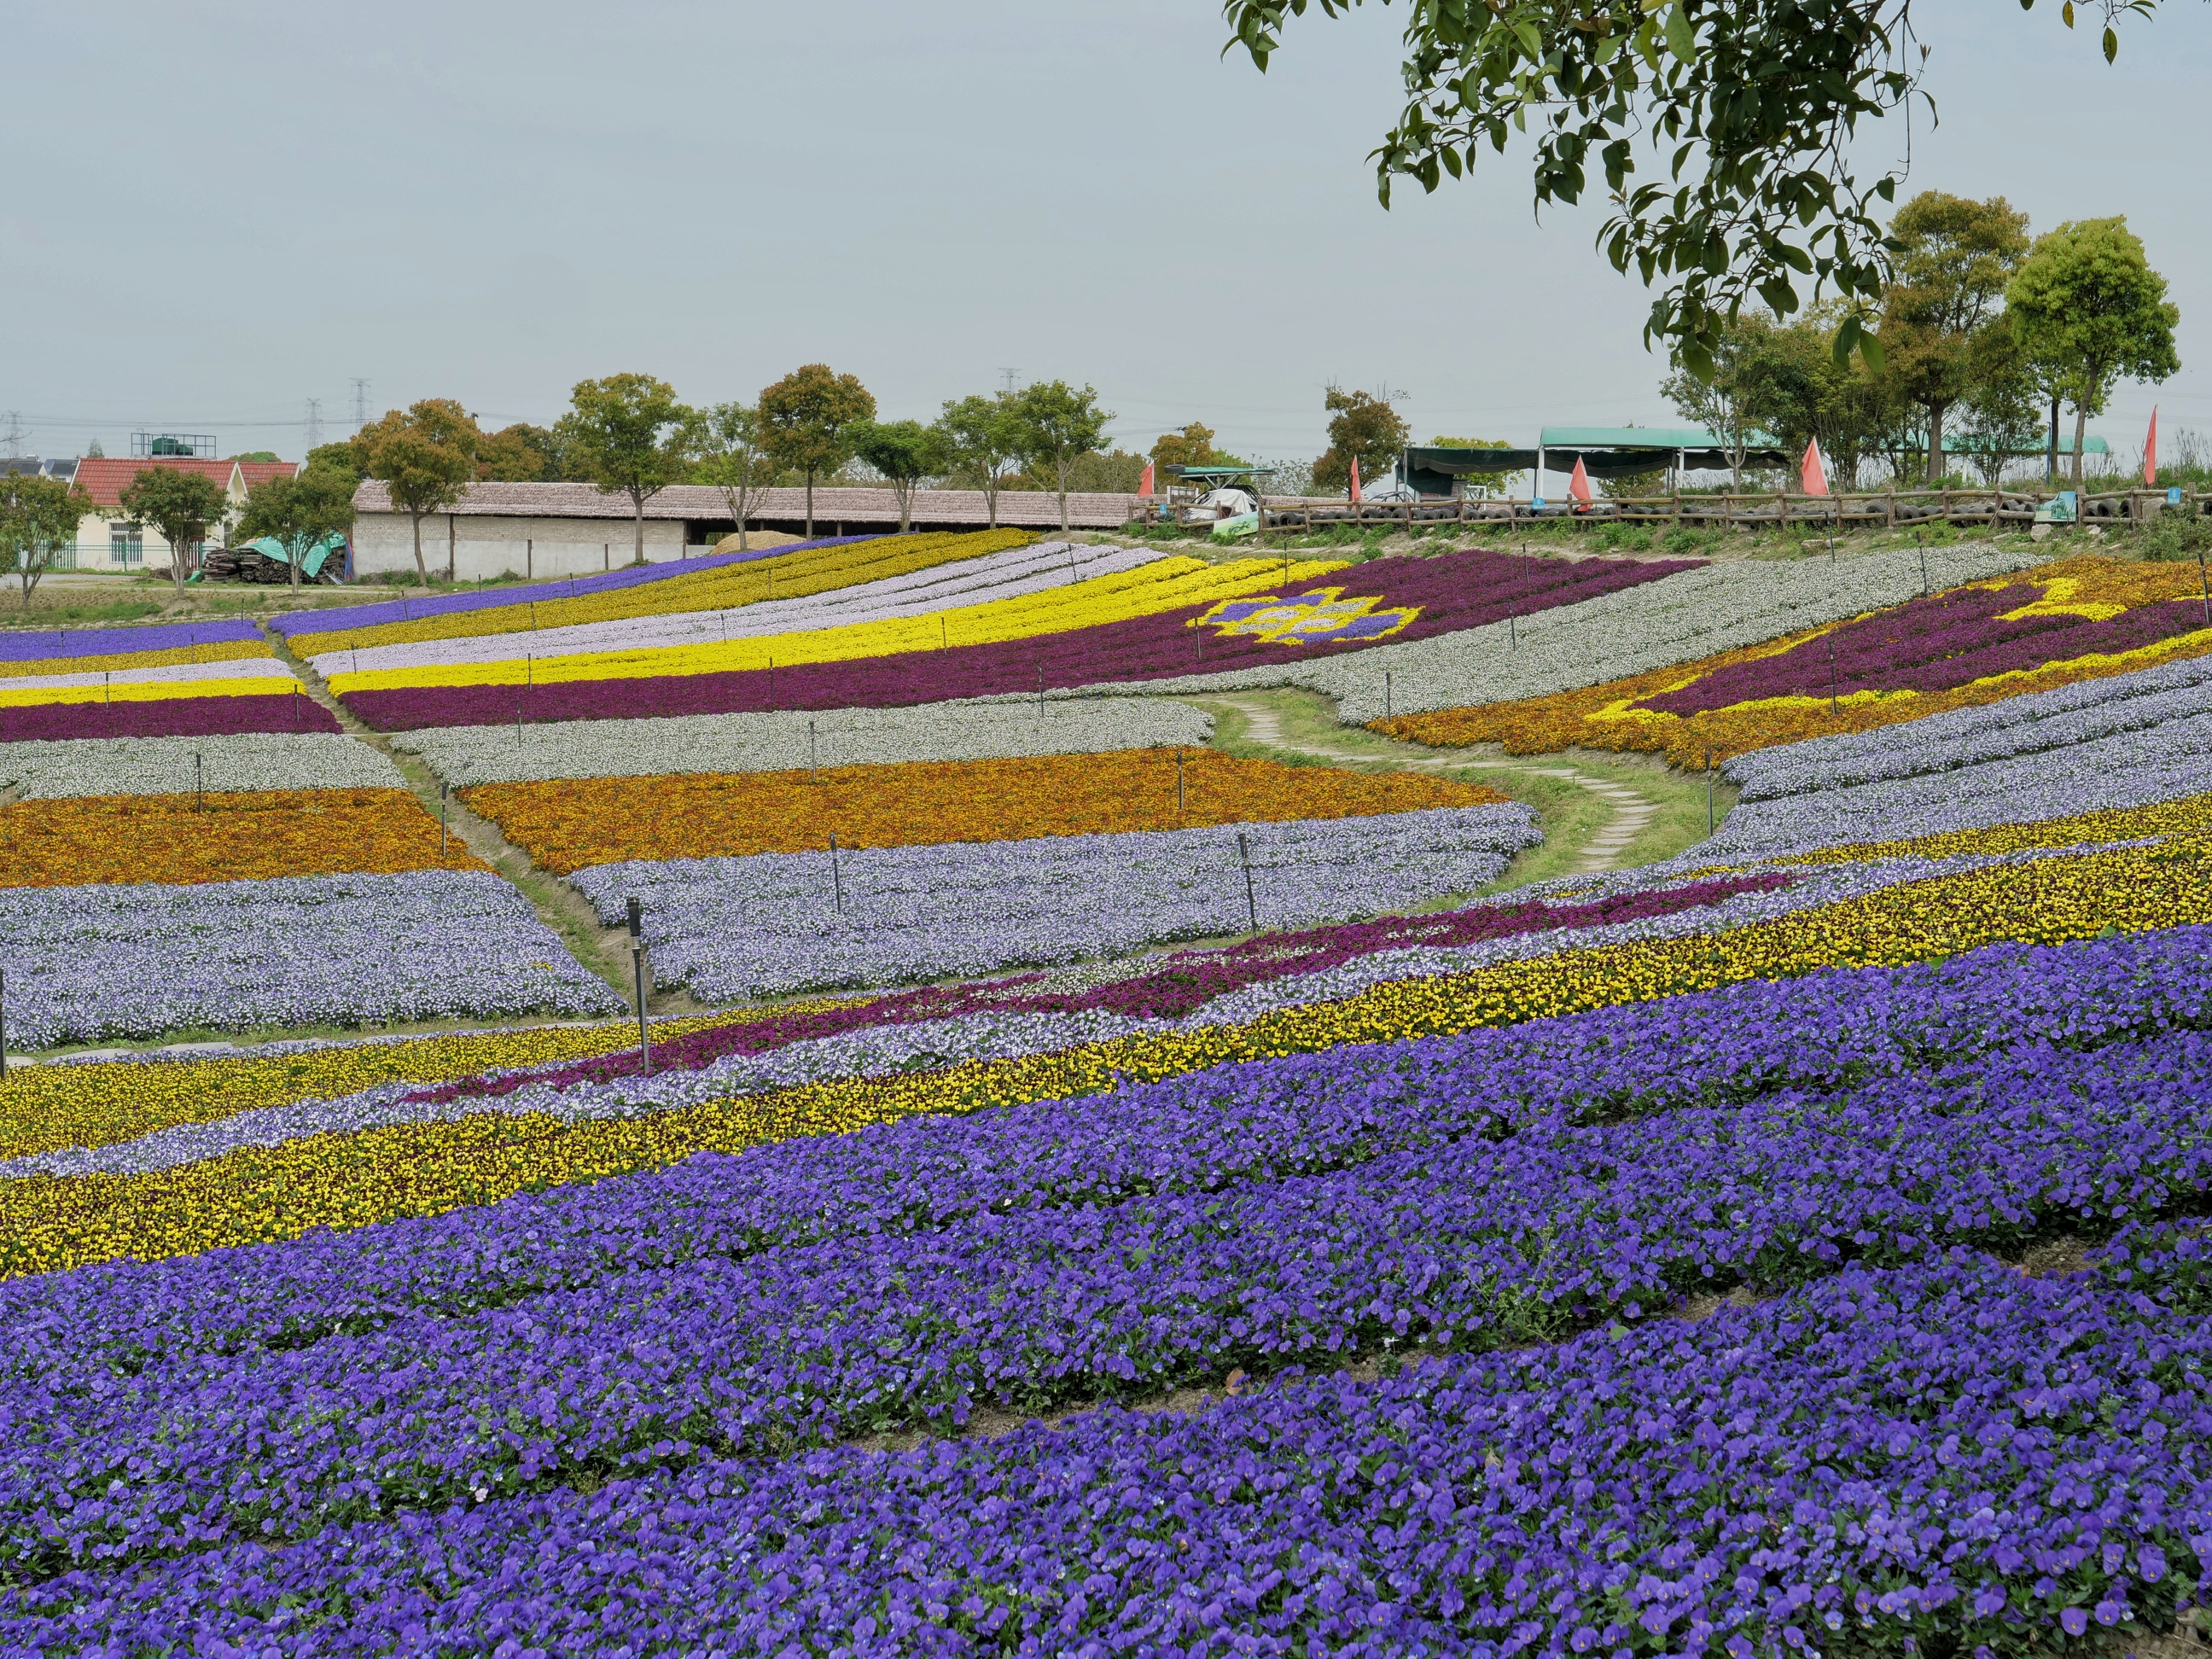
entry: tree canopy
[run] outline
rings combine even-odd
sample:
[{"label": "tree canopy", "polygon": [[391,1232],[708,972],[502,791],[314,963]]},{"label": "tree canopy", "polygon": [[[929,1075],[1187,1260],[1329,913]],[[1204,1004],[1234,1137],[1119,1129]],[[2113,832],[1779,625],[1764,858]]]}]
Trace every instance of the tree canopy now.
[{"label": "tree canopy", "polygon": [[36,473],[0,473],[0,552],[7,562],[0,569],[12,568],[20,579],[22,607],[28,610],[37,583],[54,562],[61,549],[73,543],[82,518],[95,509],[92,499],[70,482]]},{"label": "tree canopy", "polygon": [[690,432],[698,417],[678,399],[672,386],[648,374],[623,374],[580,382],[573,387],[571,409],[558,425],[572,447],[574,463],[604,495],[628,495],[633,506],[635,562],[644,562],[642,518],[643,506],[664,488],[684,477],[690,465]]},{"label": "tree canopy", "polygon": [[1936,485],[1948,471],[1942,446],[1947,410],[2002,372],[2010,345],[2010,329],[1999,311],[2007,285],[2027,252],[2027,218],[1999,197],[1979,202],[1930,190],[1907,202],[1893,221],[1895,279],[1884,292],[1880,333],[1886,378],[1893,394],[1915,405],[1923,415],[1927,446],[1925,481]]},{"label": "tree canopy", "polygon": [[703,411],[694,432],[694,481],[720,489],[734,522],[741,551],[748,547],[747,521],[758,495],[774,483],[775,466],[766,450],[764,430],[757,409],[732,400]]},{"label": "tree canopy", "polygon": [[348,533],[352,523],[351,488],[343,473],[333,467],[304,467],[296,477],[274,477],[263,481],[250,490],[235,533],[248,538],[270,537],[283,544],[289,558],[289,584],[295,592],[301,586],[301,563],[307,554],[327,537]]},{"label": "tree canopy", "polygon": [[427,586],[428,579],[420,537],[422,517],[457,502],[477,472],[477,456],[483,437],[475,421],[457,401],[433,398],[416,402],[405,411],[393,410],[356,435],[366,460],[368,475],[385,483],[394,506],[410,515],[413,531],[413,551],[420,579]]},{"label": "tree canopy", "polygon": [[118,492],[119,504],[132,518],[157,528],[172,550],[172,577],[180,594],[185,583],[187,548],[204,539],[209,530],[222,522],[228,507],[228,498],[221,486],[197,472],[174,467],[148,466]]},{"label": "tree canopy", "polygon": [[[1726,325],[1756,299],[1784,319],[1825,293],[1847,302],[1834,346],[1844,354],[1860,347],[1866,322],[1856,308],[1878,301],[1894,250],[1877,214],[1895,198],[1902,167],[1867,177],[1852,151],[1860,127],[1920,98],[1924,54],[1912,32],[1910,0],[1676,0],[1562,7],[1551,0],[1416,0],[1403,32],[1404,110],[1372,155],[1385,207],[1395,179],[1411,177],[1430,191],[1534,130],[1533,191],[1537,204],[1579,202],[1597,171],[1612,208],[1597,243],[1614,267],[1657,288],[1644,331],[1702,380]],[[1363,0],[1224,0],[1232,40],[1263,72],[1293,17],[1346,17]],[[2158,0],[2098,0],[2106,58],[2117,55],[2120,18],[2153,13]],[[2075,0],[2065,0],[2063,21],[2074,27]]]},{"label": "tree canopy", "polygon": [[1393,406],[1388,396],[1330,386],[1325,393],[1325,409],[1332,414],[1328,428],[1329,447],[1313,465],[1312,479],[1315,488],[1329,492],[1348,489],[1352,460],[1358,458],[1364,481],[1373,481],[1395,466],[1408,441],[1411,428]]},{"label": "tree canopy", "polygon": [[1030,385],[1014,396],[1012,404],[1022,456],[1029,465],[1048,471],[1056,483],[1063,532],[1070,528],[1067,498],[1073,477],[1083,457],[1097,449],[1115,415],[1098,407],[1096,389],[1086,384],[1079,391],[1058,380]]},{"label": "tree canopy", "polygon": [[899,528],[902,534],[909,526],[913,495],[925,478],[943,474],[951,464],[951,447],[940,430],[908,419],[886,422],[860,422],[849,429],[848,440],[853,453],[883,477],[893,490],[900,509]]},{"label": "tree canopy", "polygon": [[2179,310],[2166,299],[2166,280],[2149,267],[2142,245],[2121,216],[2068,222],[2039,238],[2005,292],[2007,306],[2024,356],[2076,411],[2072,483],[2078,492],[2081,483],[2083,441],[2087,416],[2101,411],[2114,384],[2121,378],[2157,381],[2174,374],[2179,366],[2174,339]]},{"label": "tree canopy", "polygon": [[986,495],[989,525],[994,529],[1002,477],[1022,460],[1023,431],[1014,409],[1013,394],[1002,392],[988,395],[974,394],[945,402],[937,426],[947,443],[951,470],[973,479]]},{"label": "tree canopy", "polygon": [[856,377],[817,363],[805,365],[762,391],[758,406],[769,453],[782,469],[804,472],[806,489],[806,535],[811,539],[813,526],[813,488],[817,473],[835,471],[849,455],[845,432],[858,422],[872,421],[877,411],[876,400]]}]

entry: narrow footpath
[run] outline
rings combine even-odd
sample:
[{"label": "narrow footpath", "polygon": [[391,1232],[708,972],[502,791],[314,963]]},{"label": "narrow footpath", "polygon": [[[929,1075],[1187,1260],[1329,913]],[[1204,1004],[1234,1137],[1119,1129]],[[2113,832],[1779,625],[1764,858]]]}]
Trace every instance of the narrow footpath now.
[{"label": "narrow footpath", "polygon": [[1234,708],[1246,720],[1249,737],[1256,743],[1328,761],[1354,763],[1388,759],[1407,768],[1502,769],[1567,780],[1599,796],[1611,809],[1611,817],[1584,845],[1574,866],[1574,873],[1594,873],[1613,868],[1625,848],[1650,825],[1658,810],[1656,804],[1621,783],[1592,777],[1575,769],[1522,762],[1443,754],[1413,744],[1376,738],[1376,749],[1363,753],[1285,735],[1278,708],[1263,700],[1216,695],[1205,700]]}]

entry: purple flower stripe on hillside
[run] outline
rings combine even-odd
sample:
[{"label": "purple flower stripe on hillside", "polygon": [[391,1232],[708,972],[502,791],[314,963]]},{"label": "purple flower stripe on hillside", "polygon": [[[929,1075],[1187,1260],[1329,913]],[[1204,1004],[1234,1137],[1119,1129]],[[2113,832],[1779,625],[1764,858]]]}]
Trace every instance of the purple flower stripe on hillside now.
[{"label": "purple flower stripe on hillside", "polygon": [[265,732],[341,733],[343,729],[329,709],[302,691],[295,694],[164,697],[143,701],[44,704],[0,708],[0,743],[112,738],[189,737]]},{"label": "purple flower stripe on hillside", "polygon": [[[1022,640],[741,672],[592,680],[534,685],[520,705],[525,722],[795,708],[898,706],[961,698],[1273,666],[1452,633],[1636,586],[1698,565],[1698,561],[1554,560],[1471,550],[1434,556],[1382,558],[1286,586],[1278,598],[1337,592],[1347,599],[1374,597],[1376,610],[1414,606],[1420,612],[1408,626],[1384,636],[1302,644],[1275,642],[1190,623],[1212,605]],[[515,723],[518,707],[514,686],[473,685],[352,692],[344,700],[367,723],[382,729]]]},{"label": "purple flower stripe on hillside", "polygon": [[793,1141],[443,1215],[141,1265],[120,1262],[0,1284],[0,1376],[63,1376],[303,1340],[425,1309],[455,1314],[696,1259],[937,1226],[986,1210],[1106,1203],[1352,1165],[1383,1153],[1548,1120],[1593,1125],[1693,1104],[1723,1108],[1787,1089],[1819,1093],[1925,1067],[1940,1071],[2002,1049],[2081,1051],[2177,1030],[2212,1029],[2212,927],[2190,927],[2052,947],[1990,946],[1936,965],[1837,970],[1409,1042],[1370,1044],[1192,1074],[1097,1097],[896,1121],[861,1133]]},{"label": "purple flower stripe on hillside", "polygon": [[104,629],[0,631],[0,663],[77,656],[113,654],[261,641],[263,635],[252,621],[234,620]]},{"label": "purple flower stripe on hillside", "polygon": [[[129,1365],[86,1371],[50,1364],[0,1401],[0,1555],[24,1576],[325,1526],[528,1491],[588,1472],[601,1480],[922,1424],[958,1425],[986,1401],[1026,1411],[1263,1367],[1379,1353],[1413,1340],[1474,1349],[1563,1335],[1591,1321],[1638,1319],[1695,1287],[1804,1283],[1850,1264],[1926,1265],[1957,1243],[2016,1247],[2054,1226],[2095,1231],[2196,1202],[2212,1181],[2199,1104],[2212,1088],[2212,1036],[2191,1030],[2075,1051],[2037,1043],[1826,1096],[1792,1091],[1589,1123],[1567,1112],[1469,1121],[1491,1072],[1461,1061],[1364,1069],[1332,1090],[1322,1055],[1286,1100],[1267,1062],[1202,1079],[1217,1132],[1271,1091],[1270,1113],[1296,1116],[1332,1093],[1395,1131],[1399,1146],[1317,1171],[1294,1142],[1291,1174],[1228,1176],[1176,1142],[1091,1146],[1043,1205],[1016,1198],[1036,1175],[939,1163],[913,1170],[895,1227],[776,1245],[728,1228],[709,1255],[477,1303],[374,1311],[373,1283],[345,1287],[354,1314],[331,1327],[286,1320],[276,1347],[223,1343],[221,1310],[195,1306],[188,1352],[128,1347]],[[833,1165],[799,1178],[815,1229],[839,1206]],[[1102,1165],[1134,1177],[1164,1166],[1178,1184],[1098,1197]],[[514,1235],[510,1274],[544,1273],[544,1239]],[[665,1250],[634,1212],[617,1224],[633,1251]],[[1819,1029],[1799,1023],[1767,1038],[1814,1049]],[[241,1264],[266,1276],[287,1258],[282,1247]]]},{"label": "purple flower stripe on hillside", "polygon": [[639,566],[525,586],[291,613],[271,618],[271,627],[287,635],[303,635],[576,597],[622,589],[809,549],[844,544],[875,538],[854,535]]},{"label": "purple flower stripe on hillside", "polygon": [[1788,696],[1826,698],[1868,691],[1936,693],[1999,674],[2031,672],[2048,663],[2092,654],[2124,653],[2203,627],[2202,605],[2196,599],[2143,605],[2103,621],[2073,615],[2034,615],[2003,622],[2002,614],[2021,608],[2029,590],[2017,585],[1998,589],[1960,588],[1856,620],[1785,653],[1722,668],[1680,691],[1644,699],[1637,706],[1683,716],[1755,700]]},{"label": "purple flower stripe on hillside", "polygon": [[82,1571],[0,1593],[0,1642],[19,1654],[726,1653],[1315,1655],[1724,1654],[2069,1651],[2093,1626],[2120,1636],[2171,1629],[2212,1553],[2208,1327],[2172,1315],[2154,1271],[2122,1290],[2092,1274],[2037,1280],[1967,1253],[1888,1273],[1859,1268],[1769,1303],[1488,1357],[1419,1358],[1384,1381],[1296,1377],[1189,1416],[1104,1408],[998,1439],[883,1454],[842,1448],[771,1464],[705,1457],[680,1471],[327,1528],[311,1549],[234,1542],[126,1571]]},{"label": "purple flower stripe on hillside", "polygon": [[[1042,975],[949,988],[927,988],[844,1008],[785,1015],[696,1032],[658,1045],[652,1053],[653,1073],[702,1068],[730,1054],[763,1054],[784,1046],[863,1029],[949,1019],[985,1011],[1074,1013],[1099,1009],[1130,1018],[1178,1018],[1243,986],[1316,972],[1381,950],[1416,945],[1446,947],[1536,932],[1613,925],[1709,906],[1738,892],[1772,890],[1787,884],[1787,875],[1728,878],[1673,889],[1625,893],[1589,903],[1495,906],[1259,937],[1224,951],[1188,951],[1170,954],[1155,971],[1082,991],[1044,992],[1034,989]],[[527,1085],[562,1086],[639,1074],[640,1056],[626,1051],[534,1071],[480,1075],[409,1094],[406,1101],[434,1102],[503,1096]]]}]

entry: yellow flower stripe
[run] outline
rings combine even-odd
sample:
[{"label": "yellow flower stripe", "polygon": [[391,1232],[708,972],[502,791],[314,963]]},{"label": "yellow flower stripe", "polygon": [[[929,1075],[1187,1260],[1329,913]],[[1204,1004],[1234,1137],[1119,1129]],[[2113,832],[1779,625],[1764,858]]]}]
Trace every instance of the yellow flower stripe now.
[{"label": "yellow flower stripe", "polygon": [[[217,1121],[249,1110],[308,1100],[339,1098],[388,1083],[429,1084],[628,1049],[636,1043],[635,1024],[618,1021],[589,1027],[541,1027],[365,1042],[276,1055],[11,1066],[0,1091],[0,1159],[69,1148],[107,1146],[168,1127]],[[656,1044],[697,1030],[846,1006],[837,998],[654,1021],[649,1029]]]},{"label": "yellow flower stripe", "polygon": [[1127,1037],[1042,1055],[958,1066],[933,1075],[819,1084],[641,1118],[565,1124],[541,1115],[469,1119],[315,1137],[147,1175],[42,1178],[0,1183],[0,1277],[64,1268],[128,1255],[152,1259],[494,1201],[520,1191],[665,1165],[701,1151],[732,1151],[799,1134],[840,1132],[920,1112],[963,1112],[1045,1098],[1070,1097],[1223,1064],[1459,1031],[1841,966],[1893,966],[2010,940],[2042,944],[2212,921],[2212,866],[2202,844],[2084,853],[1924,880],[1712,935],[1616,944],[1496,964],[1466,975],[1382,984],[1340,1003],[1280,1010],[1243,1024]]},{"label": "yellow flower stripe", "polygon": [[[2093,653],[1991,675],[1939,692],[1863,690],[1840,698],[1834,708],[1824,696],[1761,698],[1682,716],[1640,705],[1689,688],[1720,670],[1790,652],[1875,612],[1595,686],[1510,702],[1447,709],[1370,723],[1371,730],[1434,747],[1498,742],[1511,754],[1543,753],[1574,747],[1662,751],[1676,766],[1698,767],[1709,747],[1717,759],[1816,736],[1871,730],[1957,708],[1984,706],[2009,698],[2212,652],[2212,629],[2198,629],[2122,652]],[[2130,564],[2088,557],[1963,586],[1995,592],[2017,586],[2038,591],[2039,598],[2003,614],[2004,620],[2045,615],[2071,615],[2100,621],[2140,605],[2193,598],[2200,590],[2195,568],[2171,564]]]},{"label": "yellow flower stripe", "polygon": [[160,650],[48,658],[0,663],[0,679],[126,671],[271,657],[275,653],[266,641],[232,641],[217,643],[179,647]]},{"label": "yellow flower stripe", "polygon": [[1341,561],[1306,562],[1285,568],[1282,559],[1244,559],[1218,565],[1180,556],[1041,592],[981,603],[915,617],[858,623],[718,643],[584,653],[550,658],[337,672],[328,682],[337,693],[416,688],[537,684],[705,674],[843,660],[956,646],[1003,642],[1146,617],[1310,579],[1344,568]]},{"label": "yellow flower stripe", "polygon": [[732,609],[768,599],[797,598],[1029,545],[1038,538],[1030,531],[1000,530],[996,532],[888,536],[844,545],[770,556],[619,589],[427,617],[421,619],[292,635],[293,647],[302,657],[342,649],[512,633],[686,611]]},{"label": "yellow flower stripe", "polygon": [[181,698],[292,695],[300,686],[292,676],[263,675],[251,678],[207,678],[159,682],[131,682],[105,685],[10,689],[0,681],[0,708],[161,701]]}]

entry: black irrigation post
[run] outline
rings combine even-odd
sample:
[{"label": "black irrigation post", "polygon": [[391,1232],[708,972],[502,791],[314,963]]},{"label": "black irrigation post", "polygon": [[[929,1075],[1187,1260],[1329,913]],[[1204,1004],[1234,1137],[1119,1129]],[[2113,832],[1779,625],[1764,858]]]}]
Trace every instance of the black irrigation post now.
[{"label": "black irrigation post", "polygon": [[2208,579],[2206,572],[2206,556],[2201,545],[2197,551],[2197,557],[2200,567],[2200,582],[2203,605],[2204,624],[2212,628],[2212,579]]},{"label": "black irrigation post", "polygon": [[1514,613],[1509,613],[1509,636],[1510,648],[1517,649],[1517,622]]},{"label": "black irrigation post", "polygon": [[1248,898],[1248,920],[1250,933],[1257,933],[1256,903],[1248,840],[1244,832],[1240,831],[1237,837],[1243,876]]},{"label": "black irrigation post", "polygon": [[1037,712],[1040,725],[1043,720],[1045,713],[1046,670],[1041,666],[1038,674]]},{"label": "black irrigation post", "polygon": [[1925,552],[1923,532],[1916,530],[1916,542],[1923,580],[1923,599],[1931,592]]},{"label": "black irrigation post", "polygon": [[1393,684],[1394,676],[1391,672],[1386,671],[1385,684],[1386,720],[1393,717]]},{"label": "black irrigation post", "polygon": [[647,1003],[646,950],[642,934],[642,901],[632,896],[626,901],[626,917],[633,959],[635,1003],[639,1032],[641,1073],[650,1076],[650,1056],[647,1028]]},{"label": "black irrigation post", "polygon": [[843,910],[842,874],[837,839],[833,832],[830,837],[830,854],[832,870],[836,908],[841,915]]},{"label": "black irrigation post", "polygon": [[1708,830],[1709,837],[1716,829],[1715,815],[1714,781],[1711,748],[1708,745],[1705,751],[1705,767],[1708,788]]},{"label": "black irrigation post", "polygon": [[198,751],[194,751],[196,789],[196,811],[204,812],[204,768],[202,754]]},{"label": "black irrigation post", "polygon": [[447,855],[448,830],[447,826],[448,805],[450,793],[450,782],[441,781],[441,849],[440,855],[441,863]]},{"label": "black irrigation post", "polygon": [[810,784],[818,784],[818,746],[816,720],[810,718],[809,724],[810,763]]},{"label": "black irrigation post", "polygon": [[1176,756],[1176,773],[1177,813],[1179,821],[1185,814],[1185,757],[1183,750],[1178,746]]},{"label": "black irrigation post", "polygon": [[1831,684],[1831,706],[1832,718],[1837,717],[1839,714],[1837,694],[1837,678],[1832,634],[1827,640],[1827,662]]}]

